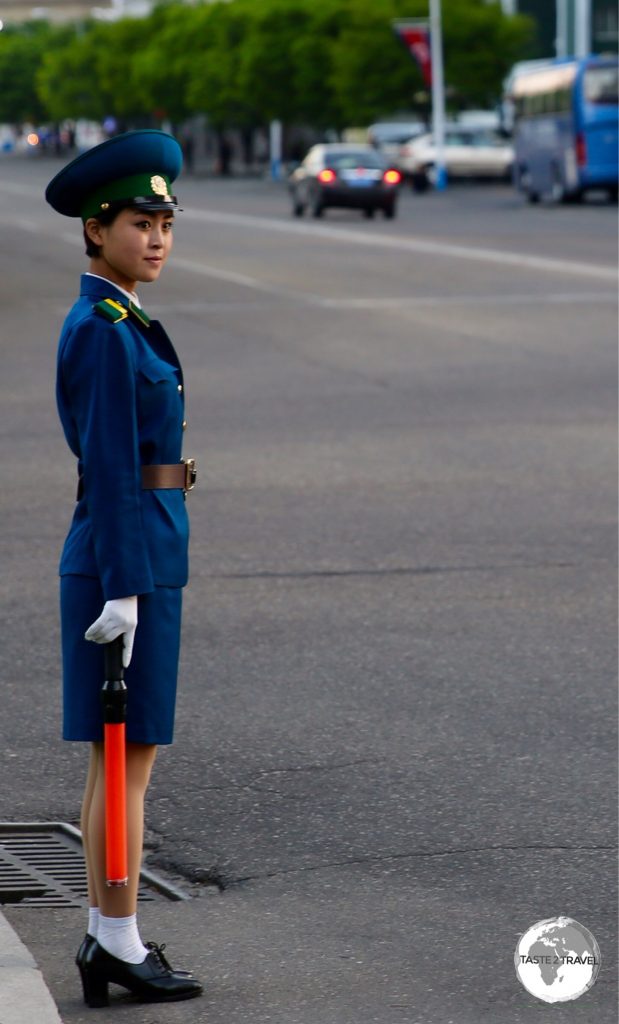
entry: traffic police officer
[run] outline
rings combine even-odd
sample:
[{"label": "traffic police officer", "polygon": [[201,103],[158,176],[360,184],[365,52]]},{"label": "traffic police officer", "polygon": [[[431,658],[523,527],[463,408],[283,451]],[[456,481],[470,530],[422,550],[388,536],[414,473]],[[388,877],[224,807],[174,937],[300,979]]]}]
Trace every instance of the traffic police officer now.
[{"label": "traffic police officer", "polygon": [[[92,743],[81,821],[90,895],[89,929],[77,955],[86,1003],[91,1006],[108,1005],[108,983],[120,984],[144,1001],[170,1001],[199,995],[203,987],[190,974],[173,970],[155,943],[143,944],[137,927],[136,910],[143,830],[143,802],[157,745],[172,743],[183,587],[187,581],[188,524],[185,498],[196,477],[192,461],[181,459],[184,418],[184,382],[179,360],[164,329],[144,312],[135,291],[137,284],[156,281],[171,249],[174,212],[180,208],[170,187],[182,168],[181,146],[167,133],[147,129],[118,135],[79,156],[57,174],[46,190],[46,199],[58,213],[82,219],[90,269],[82,276],[80,294],[63,325],[58,348],[57,404],[67,443],[78,461],[77,503],[60,561],[63,670],[63,737]],[[129,882],[126,888],[108,888],[105,883],[105,830],[102,709],[103,645],[122,635],[128,697],[126,736]]]}]

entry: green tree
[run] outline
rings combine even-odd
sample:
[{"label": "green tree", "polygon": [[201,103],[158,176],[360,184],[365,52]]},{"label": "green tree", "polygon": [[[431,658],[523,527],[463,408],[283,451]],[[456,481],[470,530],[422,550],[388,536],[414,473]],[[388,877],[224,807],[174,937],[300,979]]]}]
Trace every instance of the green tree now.
[{"label": "green tree", "polygon": [[193,62],[189,75],[187,94],[187,102],[193,109],[206,112],[212,125],[220,130],[229,127],[249,128],[261,122],[259,107],[240,71],[244,53],[251,42],[255,26],[251,6],[240,0],[231,4],[216,3],[205,8],[206,19],[201,31],[202,52],[199,60]]},{"label": "green tree", "polygon": [[97,74],[97,55],[98,43],[94,27],[86,27],[78,33],[75,33],[61,45],[49,49],[44,55],[36,74],[36,85],[38,94],[52,120],[58,121],[68,118],[87,118],[100,121],[108,111],[105,98],[102,93]]},{"label": "green tree", "polygon": [[297,117],[300,122],[322,129],[343,127],[345,123],[342,119],[340,110],[336,102],[332,85],[332,69],[333,65],[332,40],[338,36],[345,24],[346,11],[344,5],[328,0],[314,0],[307,5],[310,16],[306,31],[296,36],[291,45],[293,69],[293,84]]},{"label": "green tree", "polygon": [[399,6],[392,0],[349,0],[347,20],[344,27],[332,44],[332,65],[331,80],[335,99],[343,122],[350,125],[366,124],[385,114],[414,107],[416,93],[423,88],[422,77],[416,65],[394,34],[392,23],[397,16],[416,17],[427,17],[427,5],[424,0]]},{"label": "green tree", "polygon": [[98,24],[92,31],[91,43],[96,47],[95,68],[96,80],[105,104],[105,115],[112,114],[124,122],[133,124],[149,120],[151,110],[148,93],[144,86],[140,60],[141,56],[148,47],[151,36],[156,30],[152,19],[136,18],[124,18],[110,24]]},{"label": "green tree", "polygon": [[[346,26],[333,43],[333,89],[346,123],[364,123],[404,108],[415,108],[415,94],[424,88],[418,69],[390,28],[395,18],[428,18],[427,0],[348,0],[348,18]],[[447,0],[443,5],[443,46],[447,94],[456,105],[491,106],[500,98],[502,81],[513,62],[527,55],[534,38],[534,25],[528,18],[504,15],[498,2],[488,3],[484,0]]]},{"label": "green tree", "polygon": [[[420,72],[393,32],[392,23],[395,18],[427,17],[427,0],[237,0],[192,4],[165,0],[145,19],[124,18],[115,23],[85,23],[54,37],[50,46],[45,30],[32,27],[0,35],[0,115],[4,120],[39,119],[46,112],[53,120],[80,116],[99,119],[112,113],[125,124],[150,123],[164,116],[177,123],[192,113],[205,112],[215,129],[239,128],[245,131],[276,118],[287,124],[309,124],[321,129],[363,124],[399,110],[414,109],[424,89]],[[443,11],[446,90],[452,106],[491,105],[500,97],[502,80],[512,64],[527,54],[535,36],[530,19],[504,15],[498,2],[482,0],[444,0]]]},{"label": "green tree", "polygon": [[213,126],[247,128],[264,124],[276,117],[287,123],[300,121],[326,127],[334,122],[334,111],[328,71],[330,37],[341,22],[341,4],[334,0],[234,0],[234,2],[209,4],[205,9],[206,16],[201,37],[203,47],[200,60],[194,60],[187,94],[188,106],[207,112]]},{"label": "green tree", "polygon": [[276,118],[288,123],[298,119],[299,101],[295,85],[295,51],[298,52],[298,40],[307,37],[311,19],[307,4],[298,0],[255,0],[248,12],[252,20],[249,31],[239,54],[239,84],[241,92],[251,103],[261,120],[268,121]]},{"label": "green tree", "polygon": [[533,53],[535,38],[535,26],[529,18],[520,16],[504,16],[499,3],[487,3],[482,0],[449,0],[444,9],[443,26],[446,82],[454,98],[464,105],[491,107],[500,100],[502,83],[512,65],[518,60]]},{"label": "green tree", "polygon": [[136,50],[132,63],[132,76],[143,109],[151,112],[154,119],[168,118],[176,124],[196,111],[188,99],[189,85],[194,71],[203,63],[205,44],[205,27],[208,11],[203,7],[192,7],[183,3],[173,2],[158,5],[146,21],[143,44]]},{"label": "green tree", "polygon": [[151,26],[149,20],[124,18],[114,23],[88,23],[78,27],[63,45],[50,48],[45,54],[36,75],[37,92],[53,120],[82,117],[98,120],[112,114],[126,123],[142,122],[150,117],[150,109],[138,68],[138,59],[141,51],[148,44],[148,30]]},{"label": "green tree", "polygon": [[36,89],[35,78],[44,53],[52,41],[64,38],[64,32],[52,29],[46,22],[32,22],[20,29],[7,28],[0,33],[0,122],[13,123],[25,122],[39,123],[45,120],[47,111]]}]

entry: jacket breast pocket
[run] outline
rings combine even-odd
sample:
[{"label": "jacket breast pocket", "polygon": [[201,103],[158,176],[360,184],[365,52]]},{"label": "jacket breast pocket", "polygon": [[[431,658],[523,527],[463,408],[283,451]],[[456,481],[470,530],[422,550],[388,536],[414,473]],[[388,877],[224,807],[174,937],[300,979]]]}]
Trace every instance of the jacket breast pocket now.
[{"label": "jacket breast pocket", "polygon": [[138,414],[141,422],[151,422],[157,419],[163,427],[171,419],[176,421],[181,411],[182,402],[178,372],[176,368],[160,359],[154,358],[140,365],[138,370],[137,381],[137,394]]}]

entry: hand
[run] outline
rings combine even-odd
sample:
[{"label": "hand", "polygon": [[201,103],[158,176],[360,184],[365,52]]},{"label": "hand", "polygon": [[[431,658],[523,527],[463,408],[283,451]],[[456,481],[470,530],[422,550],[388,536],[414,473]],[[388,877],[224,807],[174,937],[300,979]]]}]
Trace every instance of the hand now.
[{"label": "hand", "polygon": [[88,629],[85,634],[85,639],[100,644],[109,643],[123,633],[123,664],[126,669],[130,664],[138,618],[138,603],[137,596],[131,596],[107,601],[100,616]]}]

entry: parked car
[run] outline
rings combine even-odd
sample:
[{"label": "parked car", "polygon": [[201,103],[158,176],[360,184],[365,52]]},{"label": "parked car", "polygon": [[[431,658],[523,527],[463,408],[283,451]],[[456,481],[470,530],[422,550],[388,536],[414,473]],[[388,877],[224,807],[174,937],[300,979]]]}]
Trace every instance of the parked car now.
[{"label": "parked car", "polygon": [[345,207],[362,209],[366,217],[372,217],[376,209],[381,209],[387,218],[392,218],[396,215],[398,188],[402,178],[400,172],[388,164],[379,152],[370,146],[337,143],[316,145],[311,148],[303,161],[289,176],[288,185],[292,201],[292,211],[295,216],[302,216],[308,207],[314,217],[320,217],[325,209],[331,207]]},{"label": "parked car", "polygon": [[398,169],[400,147],[412,139],[425,133],[427,129],[422,121],[396,121],[394,122],[378,122],[369,126],[367,130],[367,142],[381,152],[386,161]]},{"label": "parked car", "polygon": [[[498,132],[488,129],[470,129],[457,126],[448,126],[445,132],[444,158],[447,175],[451,178],[483,178],[511,180],[514,155],[512,145]],[[434,182],[436,156],[436,149],[432,134],[428,133],[404,145],[400,151],[400,167],[403,173],[410,178],[414,191],[423,192]]]}]

